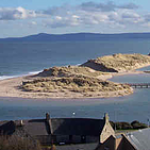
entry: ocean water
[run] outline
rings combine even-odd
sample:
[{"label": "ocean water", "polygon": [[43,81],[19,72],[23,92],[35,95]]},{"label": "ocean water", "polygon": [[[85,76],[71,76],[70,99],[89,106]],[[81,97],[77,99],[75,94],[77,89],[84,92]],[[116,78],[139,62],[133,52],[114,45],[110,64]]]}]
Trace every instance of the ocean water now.
[{"label": "ocean water", "polygon": [[[137,53],[148,54],[150,51],[150,40],[140,39],[134,40],[130,40],[108,41],[103,41],[65,42],[18,42],[0,42],[0,80],[7,78],[24,75],[31,74],[50,67],[54,66],[75,65],[83,63],[89,59],[94,58],[100,56],[118,53]],[[70,100],[57,100],[53,99],[45,100],[32,100],[28,99],[6,98],[0,98],[0,120],[36,118],[44,117],[45,113],[48,112],[50,113],[52,117],[86,117],[101,118],[104,113],[108,112],[111,120],[124,121],[129,121],[138,120],[146,123],[148,118],[150,118],[150,89],[135,89],[134,94],[129,96],[117,98],[99,99],[88,99],[76,100],[78,99]],[[141,74],[139,75],[129,75],[116,77],[110,80],[117,82],[150,82],[150,74]],[[145,68],[146,70],[150,69],[150,68]]]},{"label": "ocean water", "polygon": [[3,78],[11,76],[17,76],[19,75],[31,73],[43,70],[44,68],[48,68],[54,66],[75,65],[80,64],[85,62],[89,59],[95,58],[100,56],[112,54],[117,53],[137,53],[148,54],[150,51],[150,40],[146,39],[143,40],[139,39],[134,40],[129,39],[131,40],[122,40],[102,41],[98,41],[66,42],[0,42],[0,77]]}]

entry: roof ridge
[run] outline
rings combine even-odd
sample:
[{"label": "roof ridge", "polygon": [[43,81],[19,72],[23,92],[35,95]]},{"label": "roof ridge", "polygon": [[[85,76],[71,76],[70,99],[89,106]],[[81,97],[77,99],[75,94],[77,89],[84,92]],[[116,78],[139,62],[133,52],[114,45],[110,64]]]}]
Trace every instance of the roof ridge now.
[{"label": "roof ridge", "polygon": [[51,133],[49,134],[53,134],[53,131],[51,119],[50,117],[49,122],[50,131]]},{"label": "roof ridge", "polygon": [[90,120],[104,120],[102,118],[98,119],[100,118],[74,118],[71,117],[67,118],[50,118],[53,119],[73,119],[73,120],[77,119]]},{"label": "roof ridge", "polygon": [[123,137],[132,145],[135,150],[139,150],[138,149],[134,143],[128,138],[129,137],[125,135],[127,134],[122,134]]}]

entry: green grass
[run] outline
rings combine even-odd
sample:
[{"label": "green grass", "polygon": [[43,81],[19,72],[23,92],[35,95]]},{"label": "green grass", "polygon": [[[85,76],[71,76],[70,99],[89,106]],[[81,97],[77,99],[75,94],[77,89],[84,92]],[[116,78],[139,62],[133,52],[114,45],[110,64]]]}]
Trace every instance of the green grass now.
[{"label": "green grass", "polygon": [[116,130],[115,132],[116,134],[127,133],[131,132],[138,131],[137,129],[123,129],[125,130],[122,129],[120,130]]}]

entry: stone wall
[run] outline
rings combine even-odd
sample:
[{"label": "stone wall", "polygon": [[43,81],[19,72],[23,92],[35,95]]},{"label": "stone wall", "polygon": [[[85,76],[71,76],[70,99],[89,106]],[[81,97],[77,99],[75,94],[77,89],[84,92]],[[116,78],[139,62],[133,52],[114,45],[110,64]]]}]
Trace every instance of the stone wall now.
[{"label": "stone wall", "polygon": [[105,119],[105,123],[104,127],[100,136],[100,143],[102,143],[106,141],[106,138],[107,140],[110,136],[114,136],[115,138],[115,132],[112,127],[109,121],[109,117],[108,114],[105,114],[104,119]]}]

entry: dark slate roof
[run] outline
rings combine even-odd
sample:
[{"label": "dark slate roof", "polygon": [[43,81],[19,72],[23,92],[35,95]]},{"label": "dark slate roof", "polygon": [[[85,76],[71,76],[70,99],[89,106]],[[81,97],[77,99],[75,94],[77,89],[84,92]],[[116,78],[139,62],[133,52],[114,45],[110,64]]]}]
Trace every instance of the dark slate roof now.
[{"label": "dark slate roof", "polygon": [[12,121],[1,121],[0,124],[0,134],[5,135],[12,135],[15,131],[15,123]]},{"label": "dark slate roof", "polygon": [[51,132],[56,135],[85,135],[96,136],[101,134],[99,133],[101,133],[105,123],[104,120],[98,119],[93,119],[77,118],[62,118],[60,119],[51,119],[51,124],[52,124],[51,128]]},{"label": "dark slate roof", "polygon": [[24,120],[23,122],[24,126],[23,124],[23,129],[28,133],[33,136],[44,135],[49,135],[50,134],[50,130],[48,125],[47,124],[45,119],[34,119],[32,120]]},{"label": "dark slate roof", "polygon": [[135,132],[127,133],[126,136],[128,139],[137,150],[150,150],[150,128],[146,128],[148,129],[143,129]]},{"label": "dark slate roof", "polygon": [[[54,134],[55,135],[80,135],[99,136],[101,133],[105,123],[103,119],[96,119],[78,118],[54,118],[49,120],[49,123],[47,123],[46,119],[39,119],[27,120],[23,120],[22,124],[21,125],[21,121],[0,121],[0,132],[2,132],[9,135],[14,133],[18,128],[23,130],[26,133],[30,134],[31,136],[46,135]],[[19,128],[20,126],[22,128]]]},{"label": "dark slate roof", "polygon": [[25,132],[31,135],[32,136],[45,135],[49,135],[50,133],[50,128],[46,122],[46,120],[44,119],[34,119],[32,120],[23,120],[23,125],[21,125],[19,120],[15,121],[0,121],[0,133],[3,134],[11,135],[15,133],[13,132],[16,132],[19,127],[19,131],[20,130],[22,129]]},{"label": "dark slate roof", "polygon": [[57,146],[56,147],[57,150],[95,150],[97,148],[98,144],[99,143],[92,143],[88,144],[81,144],[71,145]]}]

